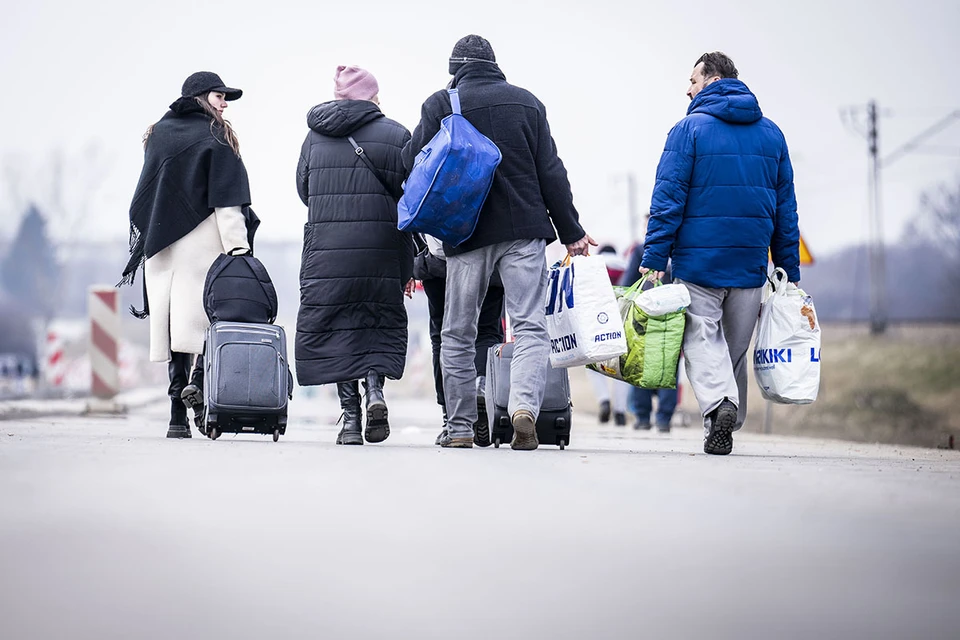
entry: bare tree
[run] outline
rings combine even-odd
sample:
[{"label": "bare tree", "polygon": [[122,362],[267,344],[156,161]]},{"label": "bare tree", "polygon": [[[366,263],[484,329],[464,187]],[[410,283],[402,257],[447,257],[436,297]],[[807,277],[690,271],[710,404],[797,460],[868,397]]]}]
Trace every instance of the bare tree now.
[{"label": "bare tree", "polygon": [[60,268],[57,262],[54,247],[50,242],[47,232],[46,220],[37,207],[31,205],[26,214],[22,219],[17,233],[0,265],[0,283],[26,314],[48,320],[56,314],[59,291]]},{"label": "bare tree", "polygon": [[906,236],[914,241],[921,241],[936,248],[941,258],[942,269],[941,274],[946,290],[942,292],[943,311],[950,317],[960,316],[960,176],[951,183],[942,184],[922,194],[920,200],[920,212],[907,227]]},{"label": "bare tree", "polygon": [[34,202],[43,210],[50,225],[50,236],[55,243],[62,244],[62,240],[75,239],[84,234],[84,225],[88,223],[94,202],[110,171],[110,161],[99,143],[90,141],[77,151],[69,153],[64,148],[56,148],[43,155],[27,157],[22,153],[7,154],[0,161],[0,186],[7,219],[15,219]]}]

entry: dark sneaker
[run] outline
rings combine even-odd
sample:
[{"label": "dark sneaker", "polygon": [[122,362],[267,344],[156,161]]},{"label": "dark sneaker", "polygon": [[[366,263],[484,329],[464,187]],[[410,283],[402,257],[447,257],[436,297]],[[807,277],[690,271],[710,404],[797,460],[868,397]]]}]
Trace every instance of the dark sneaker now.
[{"label": "dark sneaker", "polygon": [[482,396],[478,396],[477,404],[478,412],[478,417],[473,426],[474,430],[474,444],[479,447],[488,447],[491,443],[488,417],[485,406],[485,400]]},{"label": "dark sneaker", "polygon": [[514,434],[511,444],[511,448],[515,450],[534,450],[538,448],[539,444],[536,432],[536,421],[532,413],[522,409],[515,412],[512,417],[512,422],[514,429]]},{"label": "dark sneaker", "polygon": [[611,406],[609,401],[603,401],[600,403],[599,418],[599,422],[602,424],[608,423],[610,419],[611,413]]},{"label": "dark sneaker", "polygon": [[625,426],[627,422],[626,414],[621,412],[614,412],[614,424],[617,426]]},{"label": "dark sneaker", "polygon": [[652,426],[649,419],[641,421],[639,418],[634,424],[633,428],[636,430],[651,430]]},{"label": "dark sneaker", "polygon": [[660,433],[670,433],[671,429],[671,427],[669,423],[665,424],[657,424],[657,431]]},{"label": "dark sneaker", "polygon": [[166,436],[168,438],[178,438],[180,439],[192,437],[189,426],[185,424],[170,424]]},{"label": "dark sneaker", "polygon": [[737,415],[737,408],[731,401],[724,399],[720,406],[710,414],[711,422],[710,431],[704,442],[704,452],[713,455],[726,455],[732,452],[732,433],[736,425]]},{"label": "dark sneaker", "polygon": [[444,431],[439,439],[439,446],[443,448],[472,448],[474,441],[473,436],[463,436],[451,437],[449,433],[445,429]]}]

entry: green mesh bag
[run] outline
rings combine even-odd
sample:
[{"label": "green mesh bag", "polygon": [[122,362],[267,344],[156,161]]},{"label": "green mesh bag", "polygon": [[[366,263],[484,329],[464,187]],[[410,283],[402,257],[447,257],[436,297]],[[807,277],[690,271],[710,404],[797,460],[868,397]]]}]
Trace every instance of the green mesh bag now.
[{"label": "green mesh bag", "polygon": [[650,316],[635,304],[636,297],[643,295],[641,288],[646,279],[641,279],[631,287],[614,287],[625,330],[625,336],[628,348],[627,353],[616,358],[586,366],[607,376],[625,381],[634,386],[649,389],[676,388],[678,366],[685,324],[685,309],[660,316]]}]

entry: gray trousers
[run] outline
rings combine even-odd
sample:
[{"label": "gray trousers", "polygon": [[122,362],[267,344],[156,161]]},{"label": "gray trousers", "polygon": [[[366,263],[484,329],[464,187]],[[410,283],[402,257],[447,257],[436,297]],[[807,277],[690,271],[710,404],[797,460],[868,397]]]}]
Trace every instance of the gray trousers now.
[{"label": "gray trousers", "polygon": [[736,429],[740,428],[745,420],[747,408],[747,367],[751,360],[747,353],[758,319],[763,287],[751,289],[727,288],[713,289],[677,280],[687,286],[692,301],[687,311],[683,345],[687,374],[704,419],[704,428],[708,433],[711,425],[707,414],[715,410],[726,397],[738,407]]},{"label": "gray trousers", "polygon": [[441,343],[441,364],[446,405],[448,415],[447,430],[451,437],[471,437],[477,416],[477,374],[474,361],[478,319],[483,299],[492,273],[497,268],[503,281],[505,309],[509,315],[516,342],[511,365],[511,386],[508,409],[510,415],[520,409],[525,409],[538,416],[544,393],[549,346],[545,317],[545,291],[546,275],[545,240],[506,241],[447,258],[446,294]]}]

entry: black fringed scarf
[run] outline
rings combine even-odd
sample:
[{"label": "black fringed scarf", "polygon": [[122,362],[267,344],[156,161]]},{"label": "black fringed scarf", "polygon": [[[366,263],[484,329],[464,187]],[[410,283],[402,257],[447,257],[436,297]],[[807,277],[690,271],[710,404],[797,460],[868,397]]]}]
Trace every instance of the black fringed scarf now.
[{"label": "black fringed scarf", "polygon": [[[192,231],[218,207],[242,206],[248,223],[248,234],[252,236],[250,218],[257,219],[249,208],[250,200],[248,177],[242,161],[223,139],[210,115],[192,98],[181,98],[170,105],[170,109],[155,126],[146,146],[144,164],[130,209],[130,257],[118,286],[134,284],[136,272],[142,268],[145,261]],[[144,319],[149,313],[144,281],[144,308],[140,312],[131,306],[131,314]]]}]

